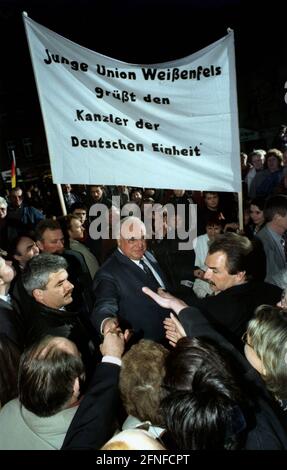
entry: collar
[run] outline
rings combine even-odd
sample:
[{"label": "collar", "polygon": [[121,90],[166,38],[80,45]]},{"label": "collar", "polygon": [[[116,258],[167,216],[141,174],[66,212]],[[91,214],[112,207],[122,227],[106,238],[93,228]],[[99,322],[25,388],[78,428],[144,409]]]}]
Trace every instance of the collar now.
[{"label": "collar", "polygon": [[274,240],[278,242],[280,244],[281,239],[283,235],[284,234],[280,235],[276,232],[267,224],[267,226],[266,224],[267,229]]},{"label": "collar", "polygon": [[12,304],[12,299],[10,295],[11,294],[3,295],[0,294],[0,299],[1,299],[10,304]]},{"label": "collar", "polygon": [[[132,262],[136,264],[138,267],[140,264],[140,260],[134,260],[130,258],[127,257],[122,251],[119,247],[117,248],[120,253]],[[146,258],[144,255],[142,259],[145,259],[146,261]]]},{"label": "collar", "polygon": [[287,399],[278,399],[278,403],[279,403],[281,409],[285,412],[287,411]]}]

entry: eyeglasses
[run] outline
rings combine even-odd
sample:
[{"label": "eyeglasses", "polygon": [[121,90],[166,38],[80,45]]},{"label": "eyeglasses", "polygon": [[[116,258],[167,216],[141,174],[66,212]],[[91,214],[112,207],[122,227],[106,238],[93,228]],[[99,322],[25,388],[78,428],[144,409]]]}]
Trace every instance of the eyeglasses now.
[{"label": "eyeglasses", "polygon": [[248,335],[247,330],[242,336],[241,338],[242,342],[252,348],[252,346],[248,341]]}]

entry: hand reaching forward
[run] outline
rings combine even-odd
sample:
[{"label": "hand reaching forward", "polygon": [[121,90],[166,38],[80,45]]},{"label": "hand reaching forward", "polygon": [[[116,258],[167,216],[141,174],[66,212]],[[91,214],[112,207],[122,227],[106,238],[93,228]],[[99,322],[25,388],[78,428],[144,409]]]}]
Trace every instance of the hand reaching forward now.
[{"label": "hand reaching forward", "polygon": [[170,317],[165,318],[164,322],[165,333],[166,337],[169,341],[169,345],[176,346],[177,341],[182,337],[186,337],[186,333],[183,327],[177,318],[171,313],[170,312]]},{"label": "hand reaching forward", "polygon": [[125,347],[125,336],[120,329],[116,332],[113,332],[109,331],[104,337],[103,343],[100,346],[100,350],[103,356],[113,356],[119,358],[121,358],[123,354]]},{"label": "hand reaching forward", "polygon": [[158,293],[153,292],[150,288],[146,287],[143,287],[142,290],[145,294],[152,298],[157,304],[164,308],[166,308],[172,310],[178,315],[181,310],[186,307],[188,307],[186,303],[160,288],[158,289]]},{"label": "hand reaching forward", "polygon": [[129,341],[133,334],[133,332],[131,329],[127,329],[123,332],[119,325],[117,318],[110,318],[106,320],[105,321],[103,327],[103,334],[104,338],[108,333],[117,333],[115,334],[123,333],[124,335],[124,339],[126,343]]}]

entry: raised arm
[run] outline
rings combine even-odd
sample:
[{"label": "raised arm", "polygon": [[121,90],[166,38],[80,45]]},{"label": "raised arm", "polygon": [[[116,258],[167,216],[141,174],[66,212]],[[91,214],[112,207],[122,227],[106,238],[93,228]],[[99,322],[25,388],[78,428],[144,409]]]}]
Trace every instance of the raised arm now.
[{"label": "raised arm", "polygon": [[153,292],[152,290],[147,287],[143,287],[142,290],[145,294],[152,298],[156,303],[162,307],[167,309],[172,310],[178,315],[182,309],[187,307],[188,305],[183,301],[160,288],[158,289],[158,293]]}]

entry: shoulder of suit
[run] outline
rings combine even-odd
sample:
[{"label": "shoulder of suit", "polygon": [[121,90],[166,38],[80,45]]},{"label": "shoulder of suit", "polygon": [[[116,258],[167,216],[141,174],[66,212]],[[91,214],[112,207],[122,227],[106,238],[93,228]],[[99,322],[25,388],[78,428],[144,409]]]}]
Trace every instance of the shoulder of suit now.
[{"label": "shoulder of suit", "polygon": [[126,261],[129,262],[129,259],[123,255],[117,250],[115,250],[100,267],[98,271],[96,272],[95,279],[99,279],[113,277],[113,275],[116,269],[122,264],[126,262]]}]

